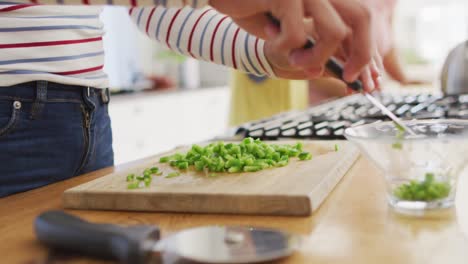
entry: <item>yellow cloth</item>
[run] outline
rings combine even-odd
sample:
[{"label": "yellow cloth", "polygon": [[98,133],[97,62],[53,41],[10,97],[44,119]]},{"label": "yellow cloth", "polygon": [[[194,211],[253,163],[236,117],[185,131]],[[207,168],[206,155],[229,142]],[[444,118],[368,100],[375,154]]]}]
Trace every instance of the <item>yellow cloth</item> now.
[{"label": "yellow cloth", "polygon": [[243,123],[268,117],[278,113],[293,110],[301,110],[306,109],[308,102],[308,83],[304,81],[277,79],[270,79],[257,83],[249,78],[247,74],[233,70],[231,82],[231,93],[230,120],[230,125],[235,126]]}]

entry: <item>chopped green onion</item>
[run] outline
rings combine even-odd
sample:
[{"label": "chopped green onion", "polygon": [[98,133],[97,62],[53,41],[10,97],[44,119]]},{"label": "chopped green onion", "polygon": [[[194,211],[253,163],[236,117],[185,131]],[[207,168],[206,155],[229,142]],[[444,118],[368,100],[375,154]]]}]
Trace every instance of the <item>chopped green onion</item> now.
[{"label": "chopped green onion", "polygon": [[248,137],[250,138],[245,138],[243,141],[244,144],[249,144],[254,142],[253,138],[252,138]]},{"label": "chopped green onion", "polygon": [[338,152],[339,149],[338,144],[335,144],[334,147],[335,152]]},{"label": "chopped green onion", "polygon": [[397,141],[392,144],[392,148],[400,150],[404,148],[403,147],[402,141],[404,140],[405,134],[406,131],[404,127],[395,122],[393,122],[395,127],[396,127],[397,131],[395,137]]},{"label": "chopped green onion", "polygon": [[420,182],[410,181],[410,183],[402,184],[395,189],[393,193],[396,197],[403,200],[414,201],[432,201],[445,198],[449,196],[451,188],[450,184],[447,182],[439,182],[435,181],[435,173],[426,173],[424,181]]},{"label": "chopped green onion", "polygon": [[135,178],[135,174],[129,174],[128,176],[127,174],[126,181],[129,182],[130,182],[134,180]]},{"label": "chopped green onion", "polygon": [[140,181],[144,180],[146,178],[143,176],[137,176],[136,179]]},{"label": "chopped green onion", "polygon": [[[234,143],[214,142],[204,146],[194,145],[185,153],[176,153],[170,156],[160,157],[160,163],[169,163],[169,165],[180,170],[185,170],[193,167],[197,171],[201,172],[204,171],[216,173],[229,172],[229,173],[244,172],[253,172],[274,167],[286,166],[289,162],[290,158],[297,157],[302,160],[308,160],[312,158],[311,154],[303,151],[303,145],[299,142],[293,145],[288,145],[266,144],[259,139],[245,138],[241,143]],[[149,170],[154,174],[160,171],[154,167]]]},{"label": "chopped green onion", "polygon": [[403,135],[406,130],[405,128],[396,122],[392,122],[394,123],[394,125],[398,131],[398,132],[402,133],[400,132],[403,132]]},{"label": "chopped green onion", "polygon": [[127,185],[127,189],[138,189],[139,187],[139,182],[132,182]]},{"label": "chopped green onion", "polygon": [[257,166],[249,165],[250,166],[245,166],[243,170],[246,172],[256,172],[262,170],[262,167],[261,166]]},{"label": "chopped green onion", "polygon": [[181,175],[180,172],[172,172],[168,174],[165,178],[172,178],[177,177]]},{"label": "chopped green onion", "polygon": [[288,152],[288,156],[291,157],[297,157],[299,155],[300,151],[294,148],[292,150],[291,148]]},{"label": "chopped green onion", "polygon": [[396,142],[392,144],[392,148],[394,149],[398,149],[399,150],[403,149],[403,146],[401,142]]},{"label": "chopped green onion", "polygon": [[144,181],[145,186],[148,187],[149,187],[152,181],[152,178],[145,178]]},{"label": "chopped green onion", "polygon": [[425,176],[425,181],[428,182],[433,182],[435,177],[435,174],[433,173],[426,173]]},{"label": "chopped green onion", "polygon": [[261,167],[263,169],[269,168],[271,166],[264,160],[258,160],[254,162],[254,165],[257,166]]},{"label": "chopped green onion", "polygon": [[205,162],[203,161],[195,161],[194,164],[196,170],[199,171],[203,171],[205,164]]},{"label": "chopped green onion", "polygon": [[182,161],[183,162],[179,162],[176,166],[180,169],[183,170],[188,168],[189,165],[188,162]]},{"label": "chopped green onion", "polygon": [[232,160],[228,160],[225,165],[228,167],[226,168],[235,167],[240,167],[242,166],[242,162],[238,159],[230,159]]},{"label": "chopped green onion", "polygon": [[230,167],[228,170],[229,173],[234,173],[241,172],[242,170],[242,168],[240,167]]},{"label": "chopped green onion", "polygon": [[304,151],[303,150],[303,144],[300,142],[298,142],[294,147],[300,152]]},{"label": "chopped green onion", "polygon": [[159,161],[161,163],[166,163],[170,161],[170,157],[168,156],[164,157],[161,157]]},{"label": "chopped green onion", "polygon": [[203,148],[198,145],[196,145],[196,144],[192,146],[192,150],[200,154],[204,153],[203,152]]},{"label": "chopped green onion", "polygon": [[172,154],[171,158],[177,161],[179,161],[183,159],[183,155],[179,153],[177,153],[173,155]]},{"label": "chopped green onion", "polygon": [[281,160],[277,162],[275,166],[278,167],[283,167],[287,165],[288,165],[288,160]]},{"label": "chopped green onion", "polygon": [[301,152],[303,153],[300,153],[298,157],[299,159],[304,161],[305,160],[310,160],[312,159],[312,155],[310,153],[306,152]]}]

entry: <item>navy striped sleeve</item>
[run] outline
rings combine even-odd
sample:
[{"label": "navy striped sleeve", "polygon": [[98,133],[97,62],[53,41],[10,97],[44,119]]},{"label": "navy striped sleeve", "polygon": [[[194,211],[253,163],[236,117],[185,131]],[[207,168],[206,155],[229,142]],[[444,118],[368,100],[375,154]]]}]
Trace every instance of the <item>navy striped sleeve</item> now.
[{"label": "navy striped sleeve", "polygon": [[[239,28],[229,17],[225,16],[210,8],[200,9],[194,9],[190,7],[185,7],[180,9],[172,8],[157,7],[155,11],[151,8],[141,7],[136,7],[131,13],[132,20],[136,22],[140,30],[146,33],[149,37],[157,40],[162,44],[175,51],[184,55],[234,68],[246,72],[261,76],[266,76],[275,77],[274,73],[264,53],[264,41],[254,36]],[[144,14],[154,12],[154,17],[146,15],[140,16],[141,12]]]}]

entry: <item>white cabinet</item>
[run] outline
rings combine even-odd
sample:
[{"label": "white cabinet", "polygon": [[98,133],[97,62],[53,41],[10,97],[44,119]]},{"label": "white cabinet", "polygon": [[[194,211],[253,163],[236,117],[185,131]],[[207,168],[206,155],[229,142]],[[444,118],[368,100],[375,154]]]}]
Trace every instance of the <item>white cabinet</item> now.
[{"label": "white cabinet", "polygon": [[210,139],[225,132],[228,124],[229,92],[228,86],[187,91],[167,92],[150,92],[132,95],[121,95],[112,97],[109,109],[112,123],[114,142],[115,163],[118,164],[153,155],[180,145],[189,144]]}]

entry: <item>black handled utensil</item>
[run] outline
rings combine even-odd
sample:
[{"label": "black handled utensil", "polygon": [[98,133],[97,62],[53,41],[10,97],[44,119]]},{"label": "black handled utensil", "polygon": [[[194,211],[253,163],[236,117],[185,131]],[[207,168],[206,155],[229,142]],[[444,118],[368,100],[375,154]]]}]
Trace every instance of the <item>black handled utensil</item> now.
[{"label": "black handled utensil", "polygon": [[59,211],[51,211],[40,214],[36,219],[34,225],[37,237],[41,242],[50,247],[96,257],[117,260],[123,263],[141,264],[146,263],[161,263],[165,254],[178,257],[183,260],[193,261],[201,263],[253,263],[269,261],[289,256],[296,250],[300,242],[299,237],[275,230],[261,228],[210,226],[184,230],[161,240],[157,227],[147,225],[126,227],[107,224],[96,224],[87,222],[69,214]]}]

